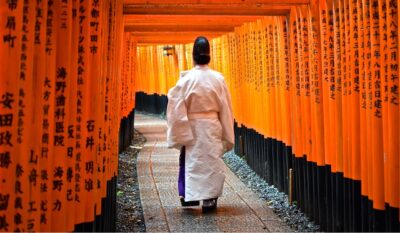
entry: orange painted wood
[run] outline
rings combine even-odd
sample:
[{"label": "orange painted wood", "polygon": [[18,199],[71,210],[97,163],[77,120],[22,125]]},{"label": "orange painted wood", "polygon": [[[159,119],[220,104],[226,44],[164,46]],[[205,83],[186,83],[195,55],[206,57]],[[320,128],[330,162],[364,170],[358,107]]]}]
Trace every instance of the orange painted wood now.
[{"label": "orange painted wood", "polygon": [[214,16],[207,15],[149,15],[124,15],[124,21],[125,25],[139,25],[143,26],[154,25],[212,25],[228,25],[239,26],[246,22],[250,22],[255,21],[263,16],[252,16],[224,15],[212,15]]},{"label": "orange painted wood", "polygon": [[128,32],[189,32],[194,31],[215,32],[230,32],[234,30],[234,26],[226,25],[167,25],[145,26],[139,26],[134,25],[130,26],[125,26],[125,31]]},{"label": "orange painted wood", "polygon": [[287,15],[290,11],[290,5],[286,4],[263,5],[259,5],[253,4],[254,5],[234,4],[219,5],[203,4],[167,4],[163,4],[143,5],[133,4],[124,6],[123,12],[125,15],[132,14],[149,14],[153,15],[156,14],[179,15]]},{"label": "orange painted wood", "polygon": [[308,4],[311,2],[308,0],[282,0],[278,1],[274,0],[125,0],[123,5],[130,4],[140,5],[159,4],[207,4],[212,5],[217,4],[224,5],[228,6],[232,4],[240,4],[244,5],[253,4],[264,4],[268,5],[285,4]]}]

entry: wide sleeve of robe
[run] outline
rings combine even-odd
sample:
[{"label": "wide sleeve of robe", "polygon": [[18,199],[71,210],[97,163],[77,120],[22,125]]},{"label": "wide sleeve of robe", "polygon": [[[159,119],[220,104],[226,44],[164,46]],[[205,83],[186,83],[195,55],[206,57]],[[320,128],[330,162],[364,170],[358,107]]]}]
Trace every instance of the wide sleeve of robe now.
[{"label": "wide sleeve of robe", "polygon": [[234,120],[232,111],[231,100],[230,94],[226,85],[224,81],[223,83],[223,92],[221,96],[220,97],[220,102],[221,104],[219,114],[219,119],[221,123],[222,129],[222,143],[224,144],[224,148],[225,152],[226,152],[232,149],[234,144],[234,130],[233,128],[234,124]]},{"label": "wide sleeve of robe", "polygon": [[[175,148],[180,149],[184,145],[190,145],[194,139],[193,134],[187,114],[187,108],[186,108],[184,92],[182,83],[182,79],[180,79],[175,87],[171,88],[168,93],[167,118],[167,127],[168,125],[167,134],[167,142],[169,148]],[[184,75],[185,74],[181,74],[181,78]]]}]

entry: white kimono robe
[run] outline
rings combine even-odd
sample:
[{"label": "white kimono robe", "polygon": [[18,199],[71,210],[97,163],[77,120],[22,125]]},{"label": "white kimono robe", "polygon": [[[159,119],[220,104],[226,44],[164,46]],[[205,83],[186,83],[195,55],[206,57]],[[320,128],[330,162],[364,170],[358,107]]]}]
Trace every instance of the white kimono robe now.
[{"label": "white kimono robe", "polygon": [[185,168],[185,201],[194,201],[215,198],[221,195],[225,178],[224,169],[224,163],[222,159],[223,154],[232,149],[234,142],[233,118],[230,95],[222,75],[215,71],[210,69],[205,65],[201,66],[197,66],[191,70],[183,72],[175,87],[170,89],[168,95],[167,118],[168,127],[167,134],[167,138],[168,146],[176,148],[186,147]]}]

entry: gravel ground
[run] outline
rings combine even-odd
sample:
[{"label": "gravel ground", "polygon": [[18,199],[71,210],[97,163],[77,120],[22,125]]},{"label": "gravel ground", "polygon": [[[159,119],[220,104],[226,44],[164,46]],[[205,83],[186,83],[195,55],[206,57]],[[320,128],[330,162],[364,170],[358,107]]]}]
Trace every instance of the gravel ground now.
[{"label": "gravel ground", "polygon": [[119,164],[117,186],[117,232],[145,232],[146,230],[140,197],[139,186],[137,180],[137,172],[136,168],[137,160],[137,155],[146,140],[139,132],[135,130],[134,135],[134,139],[130,147],[120,154],[119,155]]},{"label": "gravel ground", "polygon": [[224,155],[224,161],[230,168],[247,186],[258,194],[262,198],[267,201],[270,208],[294,230],[300,232],[314,232],[319,231],[319,226],[315,224],[306,217],[300,210],[296,205],[289,205],[288,198],[286,194],[278,191],[273,185],[270,185],[255,173],[247,164],[247,163],[238,156],[232,151],[230,151]]}]

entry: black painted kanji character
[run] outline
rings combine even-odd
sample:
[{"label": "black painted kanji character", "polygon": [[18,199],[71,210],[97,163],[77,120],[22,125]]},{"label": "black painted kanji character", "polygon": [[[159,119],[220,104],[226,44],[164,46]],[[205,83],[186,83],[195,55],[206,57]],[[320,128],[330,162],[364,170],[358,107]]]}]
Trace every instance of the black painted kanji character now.
[{"label": "black painted kanji character", "polygon": [[94,139],[91,135],[90,137],[87,137],[86,140],[86,148],[88,148],[89,147],[91,151],[92,149],[92,148],[94,145]]},{"label": "black painted kanji character", "polygon": [[95,128],[94,122],[96,121],[92,120],[88,120],[87,123],[87,128],[88,132],[90,132],[94,131],[94,126]]},{"label": "black painted kanji character", "polygon": [[16,169],[16,174],[17,178],[21,177],[24,172],[23,167],[19,164],[17,164]]},{"label": "black painted kanji character", "polygon": [[45,87],[49,88],[50,90],[51,86],[51,81],[46,75],[44,86],[45,84]]},{"label": "black painted kanji character", "polygon": [[46,214],[41,214],[40,219],[40,223],[43,224],[47,224],[47,219]]},{"label": "black painted kanji character", "polygon": [[61,94],[62,95],[57,96],[56,99],[56,105],[57,107],[61,107],[65,106],[65,100],[66,100],[65,96]]},{"label": "black painted kanji character", "polygon": [[94,45],[90,47],[90,50],[91,54],[96,54],[97,52],[98,47]]},{"label": "black painted kanji character", "polygon": [[48,188],[47,183],[41,183],[40,188],[40,190],[43,194],[43,192],[47,192]]},{"label": "black painted kanji character", "polygon": [[41,203],[40,207],[41,211],[47,211],[47,202],[49,201],[45,200],[42,200]]},{"label": "black painted kanji character", "polygon": [[64,136],[60,135],[55,135],[54,138],[54,145],[57,146],[64,146]]},{"label": "black painted kanji character", "polygon": [[37,208],[35,207],[36,201],[30,201],[29,203],[29,207],[28,212],[32,212],[37,211]]},{"label": "black painted kanji character", "polygon": [[53,204],[54,204],[54,208],[51,210],[56,211],[60,211],[62,206],[62,205],[61,201],[57,199]]},{"label": "black painted kanji character", "polygon": [[15,184],[15,193],[19,194],[23,194],[22,187],[22,185],[20,181],[18,179]]},{"label": "black painted kanji character", "polygon": [[89,192],[93,190],[93,180],[91,179],[85,179],[85,190],[87,190]]},{"label": "black painted kanji character", "polygon": [[99,11],[99,10],[93,8],[91,12],[91,16],[94,18],[98,18],[100,14]]},{"label": "black painted kanji character", "polygon": [[71,158],[73,157],[73,147],[68,147],[67,150],[67,156]]},{"label": "black painted kanji character", "polygon": [[0,154],[0,167],[3,168],[8,168],[9,164],[11,164],[11,161],[10,152],[3,152],[1,153]]},{"label": "black painted kanji character", "polygon": [[13,114],[3,114],[5,115],[0,115],[0,127],[8,126],[12,126],[13,116]]},{"label": "black painted kanji character", "polygon": [[8,45],[12,48],[14,48],[14,43],[17,37],[10,34],[6,34],[8,35],[4,35],[3,38],[3,42],[8,43],[10,44]]},{"label": "black painted kanji character", "polygon": [[75,202],[80,203],[80,198],[78,194],[79,193],[75,193]]},{"label": "black painted kanji character", "polygon": [[57,82],[56,83],[56,91],[62,91],[60,92],[64,93],[66,86],[66,82],[64,81],[59,81]]},{"label": "black painted kanji character", "polygon": [[0,230],[3,231],[8,231],[8,227],[9,225],[7,221],[6,215],[2,215],[1,217],[0,215]]},{"label": "black painted kanji character", "polygon": [[67,174],[67,180],[68,182],[72,182],[73,176],[73,168],[72,167],[68,167],[67,172],[66,176]]},{"label": "black painted kanji character", "polygon": [[55,111],[56,119],[57,120],[64,119],[65,115],[65,109],[63,108],[57,108],[56,113]]},{"label": "black painted kanji character", "polygon": [[63,172],[64,172],[62,167],[60,166],[59,166],[55,168],[54,171],[54,175],[55,179],[57,177],[62,178],[63,174]]},{"label": "black painted kanji character", "polygon": [[29,178],[29,182],[34,186],[36,186],[37,176],[38,176],[37,171],[35,168],[33,168],[30,173]]},{"label": "black painted kanji character", "polygon": [[42,136],[42,143],[45,144],[49,144],[49,134],[48,133],[44,133]]},{"label": "black painted kanji character", "polygon": [[43,158],[47,158],[48,156],[48,151],[49,151],[47,147],[43,147],[41,153],[41,157]]},{"label": "black painted kanji character", "polygon": [[27,229],[30,233],[34,228],[34,226],[35,220],[33,219],[28,219],[27,222]]},{"label": "black painted kanji character", "polygon": [[31,150],[31,152],[30,156],[31,154],[29,162],[35,164],[37,164],[38,158],[37,154],[36,156],[33,150]]},{"label": "black painted kanji character", "polygon": [[69,125],[68,128],[68,138],[74,138],[74,126],[73,125]]},{"label": "black painted kanji character", "polygon": [[16,213],[14,216],[14,221],[15,225],[23,224],[22,223],[22,215],[20,213]]},{"label": "black painted kanji character", "polygon": [[12,134],[8,131],[4,131],[6,132],[0,132],[0,145],[5,145],[12,146],[11,140],[12,136]]},{"label": "black painted kanji character", "polygon": [[61,191],[63,184],[62,180],[53,180],[53,190]]},{"label": "black painted kanji character", "polygon": [[8,194],[0,194],[0,211],[7,210],[8,206],[9,200],[10,195]]},{"label": "black painted kanji character", "polygon": [[20,197],[16,197],[14,204],[14,208],[17,209],[23,209],[22,202],[22,198]]},{"label": "black painted kanji character", "polygon": [[91,42],[97,42],[98,40],[98,35],[91,35]]},{"label": "black painted kanji character", "polygon": [[15,16],[8,16],[7,19],[6,28],[11,30],[15,30],[16,25]]},{"label": "black painted kanji character", "polygon": [[73,200],[72,189],[68,189],[67,192],[67,201],[72,201]]},{"label": "black painted kanji character", "polygon": [[15,10],[17,8],[17,4],[18,0],[7,0],[7,3],[10,10]]},{"label": "black painted kanji character", "polygon": [[65,67],[59,67],[57,70],[57,78],[64,79],[65,79],[67,75],[67,71],[66,71]]},{"label": "black painted kanji character", "polygon": [[12,108],[12,104],[15,100],[13,98],[13,93],[5,92],[7,93],[3,94],[1,100],[0,99],[0,104],[2,104],[3,108],[13,109]]},{"label": "black painted kanji character", "polygon": [[85,165],[86,169],[86,172],[92,174],[93,174],[94,170],[94,162],[92,161],[88,161],[90,162],[86,162],[86,167]]},{"label": "black painted kanji character", "polygon": [[56,133],[64,133],[64,122],[56,122]]},{"label": "black painted kanji character", "polygon": [[52,93],[46,90],[44,93],[43,99],[46,101],[48,101],[50,97],[51,94]]}]

